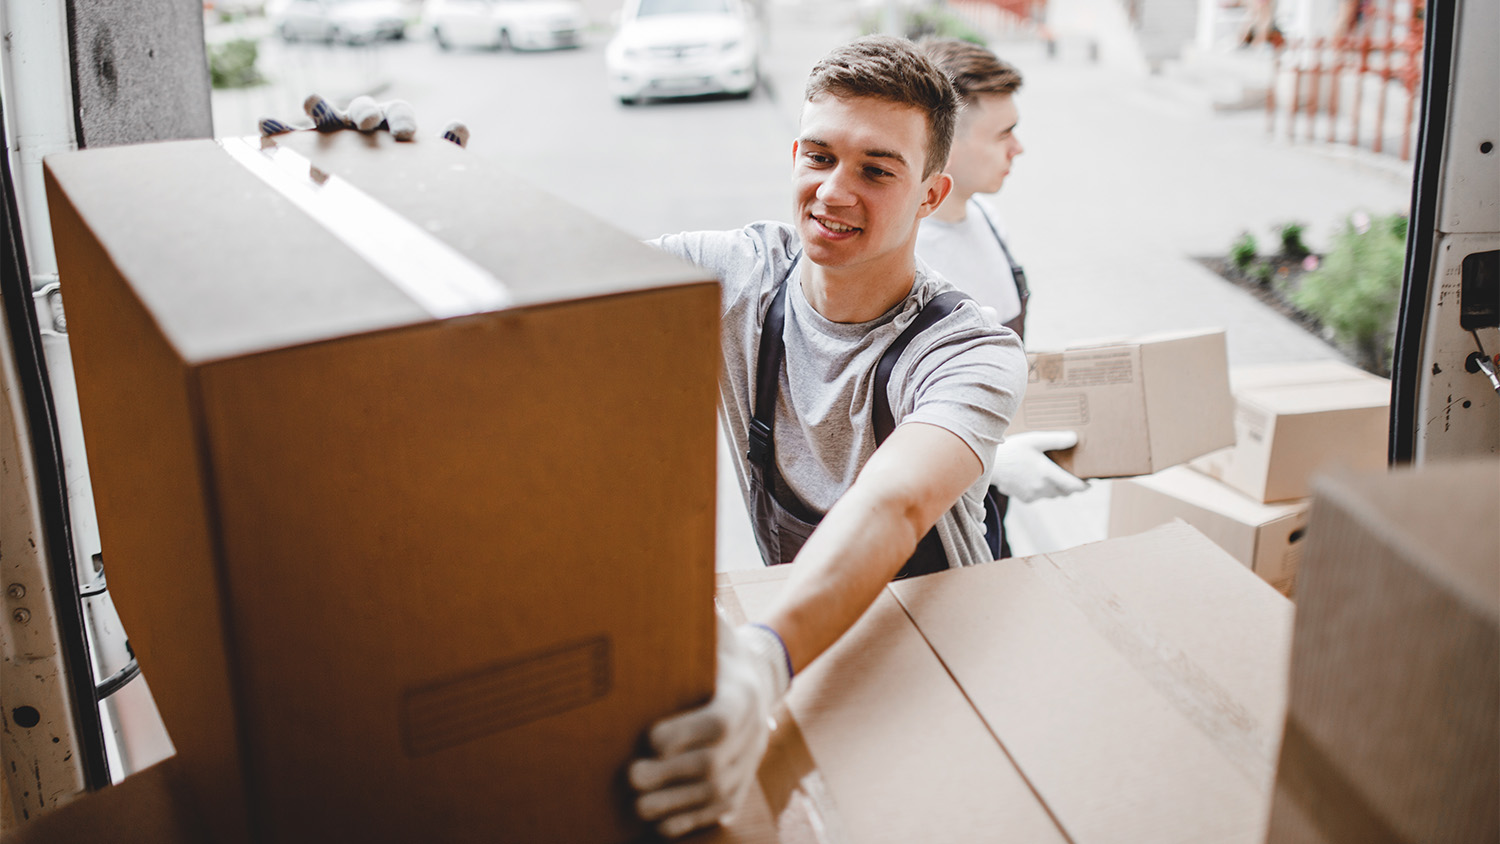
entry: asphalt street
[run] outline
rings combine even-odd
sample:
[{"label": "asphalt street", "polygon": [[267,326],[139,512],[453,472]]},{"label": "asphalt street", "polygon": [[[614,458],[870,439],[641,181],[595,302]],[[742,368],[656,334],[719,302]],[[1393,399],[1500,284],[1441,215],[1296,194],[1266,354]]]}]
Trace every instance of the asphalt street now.
[{"label": "asphalt street", "polygon": [[[1205,327],[1225,329],[1231,366],[1340,357],[1336,350],[1201,266],[1193,257],[1223,253],[1246,230],[1268,243],[1280,223],[1302,222],[1316,251],[1353,211],[1381,214],[1407,209],[1411,191],[1411,167],[1386,156],[1271,138],[1261,112],[1215,112],[1198,82],[1167,72],[1152,76],[1133,64],[1094,60],[1089,50],[1064,48],[1051,56],[1040,41],[1019,32],[990,45],[1024,71],[1019,134],[1027,148],[994,203],[1034,289],[1027,345],[1040,351],[1090,339]],[[612,99],[604,88],[603,29],[581,49],[542,53],[442,51],[421,38],[371,49],[263,42],[263,66],[273,84],[241,92],[215,92],[216,134],[250,134],[261,114],[298,115],[303,96],[312,90],[341,101],[363,92],[413,103],[424,133],[437,134],[449,119],[463,119],[473,130],[470,152],[505,166],[633,235],[732,227],[757,219],[785,219],[790,206],[790,151],[806,72],[822,52],[856,34],[857,3],[772,3],[762,85],[749,100],[708,99],[627,107]],[[1010,524],[1017,553],[1044,551],[1105,538],[1109,482],[1096,482],[1089,492],[1059,501],[1013,508]],[[759,565],[731,471],[720,485],[720,568]],[[1088,19],[1088,6],[1112,0],[1050,0],[1057,9]]]}]

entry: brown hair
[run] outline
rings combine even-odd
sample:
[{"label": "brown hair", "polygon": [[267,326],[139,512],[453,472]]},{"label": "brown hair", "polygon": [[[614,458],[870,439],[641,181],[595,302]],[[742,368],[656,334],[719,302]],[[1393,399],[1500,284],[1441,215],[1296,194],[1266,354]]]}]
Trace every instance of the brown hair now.
[{"label": "brown hair", "polygon": [[1012,94],[1020,88],[1023,80],[1020,71],[982,46],[956,39],[934,39],[928,38],[917,44],[923,53],[949,77],[961,101],[967,105],[978,94]]},{"label": "brown hair", "polygon": [[812,101],[826,94],[842,98],[866,97],[915,108],[925,113],[928,125],[928,143],[923,178],[928,178],[945,166],[952,142],[959,102],[949,78],[907,39],[878,35],[859,38],[831,51],[814,66],[808,78],[804,99]]}]

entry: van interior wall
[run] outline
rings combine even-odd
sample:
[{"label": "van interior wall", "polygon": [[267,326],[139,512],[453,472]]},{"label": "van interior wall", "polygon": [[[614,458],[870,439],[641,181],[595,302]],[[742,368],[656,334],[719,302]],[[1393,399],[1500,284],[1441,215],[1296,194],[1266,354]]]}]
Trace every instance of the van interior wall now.
[{"label": "van interior wall", "polygon": [[209,75],[204,40],[203,6],[201,0],[67,0],[69,34],[72,57],[77,137],[82,148],[212,136]]}]

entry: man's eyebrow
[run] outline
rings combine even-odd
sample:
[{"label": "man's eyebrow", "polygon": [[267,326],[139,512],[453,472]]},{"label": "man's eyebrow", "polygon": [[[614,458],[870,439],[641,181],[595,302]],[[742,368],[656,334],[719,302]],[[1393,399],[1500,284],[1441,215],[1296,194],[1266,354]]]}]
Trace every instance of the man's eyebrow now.
[{"label": "man's eyebrow", "polygon": [[[875,148],[865,150],[863,154],[867,157],[876,158],[885,158],[893,160],[903,165],[909,164],[899,151]],[[812,145],[827,149],[831,148],[831,144],[821,139],[810,137],[803,137],[799,141],[806,145]]]}]

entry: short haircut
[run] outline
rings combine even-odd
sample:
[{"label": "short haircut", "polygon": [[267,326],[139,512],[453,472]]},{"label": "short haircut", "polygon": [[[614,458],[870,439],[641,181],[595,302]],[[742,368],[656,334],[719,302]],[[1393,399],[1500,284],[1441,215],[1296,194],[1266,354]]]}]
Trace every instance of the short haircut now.
[{"label": "short haircut", "polygon": [[1019,70],[1001,59],[988,49],[970,42],[956,39],[939,39],[927,38],[917,45],[950,79],[962,103],[966,105],[979,95],[986,94],[1004,95],[1013,93],[1021,87],[1023,80]]},{"label": "short haircut", "polygon": [[959,104],[958,98],[948,77],[906,38],[876,35],[859,38],[831,51],[814,66],[808,78],[805,99],[810,102],[826,95],[842,98],[864,97],[912,107],[926,115],[928,127],[928,145],[923,175],[924,180],[944,168],[952,143]]}]

